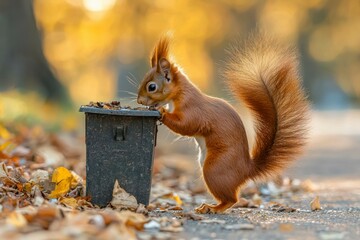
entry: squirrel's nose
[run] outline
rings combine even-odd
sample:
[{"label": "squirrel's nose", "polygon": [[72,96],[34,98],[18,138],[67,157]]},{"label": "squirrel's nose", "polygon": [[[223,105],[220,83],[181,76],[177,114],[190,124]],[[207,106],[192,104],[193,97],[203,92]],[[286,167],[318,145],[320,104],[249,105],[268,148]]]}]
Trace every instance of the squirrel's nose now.
[{"label": "squirrel's nose", "polygon": [[137,101],[138,104],[146,105],[146,98],[141,96],[138,96]]}]

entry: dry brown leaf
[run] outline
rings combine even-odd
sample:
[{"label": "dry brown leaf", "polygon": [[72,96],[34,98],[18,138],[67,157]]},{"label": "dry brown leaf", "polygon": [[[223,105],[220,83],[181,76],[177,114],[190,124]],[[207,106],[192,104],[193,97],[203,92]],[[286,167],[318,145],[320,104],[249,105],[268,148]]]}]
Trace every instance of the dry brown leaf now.
[{"label": "dry brown leaf", "polygon": [[120,186],[118,180],[116,180],[114,185],[113,192],[113,197],[110,203],[115,209],[130,209],[134,210],[137,209],[138,205],[136,198],[132,195],[128,193],[122,188]]},{"label": "dry brown leaf", "polygon": [[323,209],[321,207],[319,196],[316,196],[310,203],[311,210],[314,211]]},{"label": "dry brown leaf", "polygon": [[77,208],[79,206],[76,199],[74,198],[62,198],[60,201],[60,203],[64,205],[73,209]]},{"label": "dry brown leaf", "polygon": [[270,209],[273,211],[279,212],[283,212],[288,213],[297,211],[295,210],[297,209],[275,202],[271,202],[270,205]]},{"label": "dry brown leaf", "polygon": [[44,183],[45,182],[49,182],[50,180],[48,171],[43,170],[39,169],[37,170],[33,172],[32,172],[30,181],[40,185]]},{"label": "dry brown leaf", "polygon": [[138,213],[146,215],[148,214],[148,210],[145,206],[145,205],[140,203],[137,208],[136,211],[136,213]]},{"label": "dry brown leaf", "polygon": [[119,220],[117,213],[112,210],[114,209],[106,208],[105,210],[99,213],[103,217],[104,221],[104,222],[106,226],[111,224],[114,223],[118,223],[120,222],[120,218]]},{"label": "dry brown leaf", "polygon": [[157,207],[154,203],[150,203],[147,207],[146,205],[147,210],[152,211],[156,209]]},{"label": "dry brown leaf", "polygon": [[119,239],[136,240],[137,238],[136,233],[133,228],[129,228],[123,224],[113,224],[103,230],[97,237],[99,239]]},{"label": "dry brown leaf", "polygon": [[0,165],[0,179],[3,178],[8,178],[9,176],[9,174],[5,163],[3,162],[1,162]]},{"label": "dry brown leaf", "polygon": [[21,228],[27,225],[27,221],[25,217],[22,214],[15,211],[8,215],[6,219],[6,223],[13,226],[17,228]]},{"label": "dry brown leaf", "polygon": [[176,211],[180,211],[184,209],[183,208],[179,206],[171,206],[173,207],[169,207],[168,210]]},{"label": "dry brown leaf", "polygon": [[48,229],[51,223],[58,218],[59,218],[59,211],[56,207],[52,206],[41,206],[43,207],[39,207],[38,212],[37,210],[36,214],[24,214],[24,216],[29,223],[32,224],[41,226],[44,229]]},{"label": "dry brown leaf", "polygon": [[33,187],[31,191],[31,195],[33,196],[32,202],[34,206],[40,206],[44,203],[45,199],[44,199],[38,186],[37,185],[33,186]]},{"label": "dry brown leaf", "polygon": [[260,206],[262,202],[262,198],[257,194],[254,194],[252,198],[252,200],[254,204],[259,206],[259,204]]},{"label": "dry brown leaf", "polygon": [[73,171],[71,171],[71,173],[73,177],[71,183],[71,188],[75,188],[76,186],[80,184],[81,185],[85,184],[84,183],[84,180],[76,173]]},{"label": "dry brown leaf", "polygon": [[141,230],[144,228],[144,224],[148,222],[149,221],[144,215],[126,210],[126,211],[117,212],[116,215],[119,220],[124,223],[127,227],[131,227],[136,229],[137,230]]},{"label": "dry brown leaf", "polygon": [[294,225],[290,223],[283,223],[279,225],[279,228],[281,232],[292,232],[294,229]]},{"label": "dry brown leaf", "polygon": [[63,154],[60,152],[54,147],[50,145],[45,145],[38,148],[35,154],[39,157],[45,161],[42,166],[46,166],[47,167],[51,166],[54,167],[58,167],[64,165],[66,160]]},{"label": "dry brown leaf", "polygon": [[205,217],[201,215],[193,213],[193,212],[181,212],[177,214],[177,216],[188,219],[196,221],[199,221],[205,219]]}]

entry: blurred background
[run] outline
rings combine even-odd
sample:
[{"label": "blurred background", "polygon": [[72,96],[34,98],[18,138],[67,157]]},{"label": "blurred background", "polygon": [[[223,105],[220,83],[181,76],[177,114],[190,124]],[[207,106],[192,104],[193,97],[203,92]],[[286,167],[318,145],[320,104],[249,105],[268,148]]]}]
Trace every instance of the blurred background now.
[{"label": "blurred background", "polygon": [[140,1],[116,0],[1,0],[0,8],[0,122],[24,121],[30,124],[46,123],[49,128],[74,130],[81,128],[82,114],[77,112],[80,105],[93,101],[105,101],[120,99],[124,105],[131,104],[137,89],[130,81],[139,82],[149,67],[149,55],[154,44],[162,33],[171,30],[174,34],[174,42],[173,51],[177,61],[182,66],[193,81],[206,93],[220,97],[228,98],[228,93],[224,91],[220,73],[226,59],[225,50],[235,39],[244,39],[257,27],[265,30],[283,40],[297,45],[301,56],[301,68],[305,88],[313,105],[314,113],[312,131],[318,133],[328,132],[332,133],[355,134],[360,133],[358,106],[360,102],[360,0],[338,1],[334,0],[290,1],[283,0],[265,1],[255,0],[189,1],[146,0]]}]

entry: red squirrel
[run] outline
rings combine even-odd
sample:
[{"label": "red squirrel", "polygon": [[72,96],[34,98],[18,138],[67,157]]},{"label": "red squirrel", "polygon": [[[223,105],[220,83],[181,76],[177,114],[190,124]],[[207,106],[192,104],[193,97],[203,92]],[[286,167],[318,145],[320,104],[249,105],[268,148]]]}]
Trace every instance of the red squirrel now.
[{"label": "red squirrel", "polygon": [[[309,105],[301,85],[298,69],[298,58],[294,48],[280,45],[273,39],[262,33],[255,33],[241,46],[233,46],[229,52],[230,56],[224,72],[225,80],[227,86],[236,98],[250,110],[254,119],[255,129],[255,143],[250,152],[246,132],[242,121],[234,107],[224,100],[204,94],[191,82],[189,78],[177,64],[171,60],[169,51],[170,39],[167,35],[162,36],[152,52],[151,59],[151,68],[146,74],[139,87],[137,103],[154,107],[161,112],[161,122],[174,132],[181,135],[194,137],[199,146],[203,177],[208,190],[218,202],[214,205],[205,203],[194,209],[198,213],[221,213],[231,207],[237,202],[240,188],[246,181],[266,178],[277,175],[301,153],[306,140],[309,110]],[[170,105],[172,109],[165,109],[166,104]]]}]

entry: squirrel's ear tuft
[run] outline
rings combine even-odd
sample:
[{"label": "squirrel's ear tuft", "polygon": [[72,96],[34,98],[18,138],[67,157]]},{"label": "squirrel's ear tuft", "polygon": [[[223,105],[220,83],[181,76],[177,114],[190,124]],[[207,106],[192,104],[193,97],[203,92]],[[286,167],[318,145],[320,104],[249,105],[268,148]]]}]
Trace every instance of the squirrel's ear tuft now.
[{"label": "squirrel's ear tuft", "polygon": [[150,55],[152,56],[150,61],[151,65],[152,68],[156,66],[157,62],[156,55],[156,46],[153,50],[152,54]]},{"label": "squirrel's ear tuft", "polygon": [[165,58],[163,59],[168,59],[169,57],[169,47],[171,39],[171,37],[169,33],[168,33],[166,34],[165,34],[161,37],[153,50],[151,60],[151,66],[154,67],[156,66],[158,71],[160,70],[160,66],[158,64],[160,59]]}]

